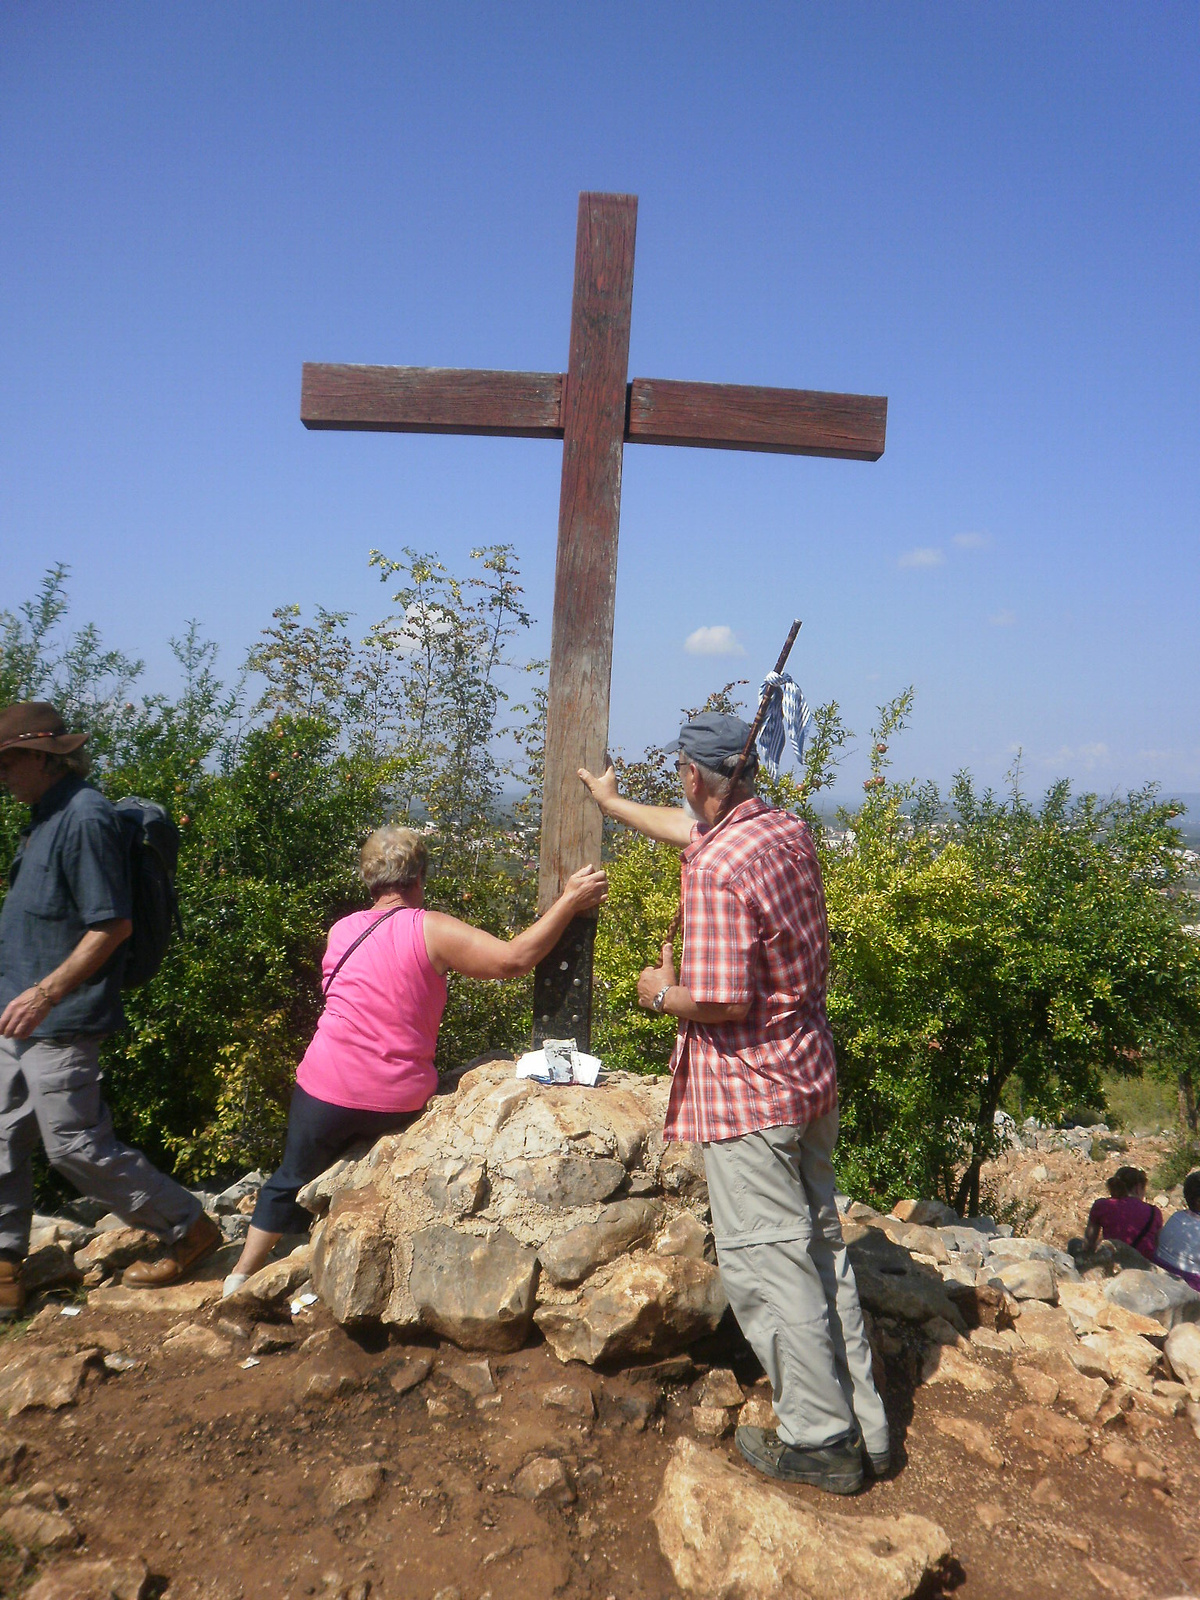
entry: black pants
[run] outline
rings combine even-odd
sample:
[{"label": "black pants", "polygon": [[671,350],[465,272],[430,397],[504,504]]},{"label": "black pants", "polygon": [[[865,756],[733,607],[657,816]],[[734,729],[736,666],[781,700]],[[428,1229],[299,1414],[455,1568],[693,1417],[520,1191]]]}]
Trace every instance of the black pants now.
[{"label": "black pants", "polygon": [[298,1190],[333,1164],[351,1145],[364,1138],[373,1140],[409,1126],[421,1112],[384,1112],[343,1107],[316,1099],[296,1084],[290,1105],[284,1153],[280,1167],[260,1190],[251,1225],[269,1233],[306,1232],[313,1220],[311,1214],[295,1203]]}]

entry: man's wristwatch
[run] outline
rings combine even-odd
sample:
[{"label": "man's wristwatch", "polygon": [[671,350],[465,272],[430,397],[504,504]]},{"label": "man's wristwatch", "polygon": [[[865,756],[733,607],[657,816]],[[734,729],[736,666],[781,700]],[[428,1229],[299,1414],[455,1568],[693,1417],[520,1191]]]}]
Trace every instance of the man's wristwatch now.
[{"label": "man's wristwatch", "polygon": [[653,1011],[658,1014],[663,1014],[665,1005],[665,998],[671,985],[666,985],[655,994],[652,1004]]}]

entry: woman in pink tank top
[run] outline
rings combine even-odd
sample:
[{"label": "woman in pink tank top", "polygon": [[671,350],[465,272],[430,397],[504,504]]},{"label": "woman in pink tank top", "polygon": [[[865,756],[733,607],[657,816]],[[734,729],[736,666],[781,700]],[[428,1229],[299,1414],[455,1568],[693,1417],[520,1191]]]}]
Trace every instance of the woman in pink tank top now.
[{"label": "woman in pink tank top", "polygon": [[372,908],[340,919],[331,929],[323,962],[324,1010],[297,1073],[282,1164],[260,1191],[241,1257],[224,1285],[227,1296],[263,1265],[284,1231],[306,1231],[312,1218],[295,1204],[298,1190],[334,1162],[354,1142],[403,1128],[421,1111],[438,1086],[434,1057],[447,991],[445,975],[450,969],[474,978],[502,980],[526,975],[554,946],[572,919],[607,898],[605,873],[588,865],[572,876],[556,903],[529,928],[504,941],[446,914],[423,909],[428,860],[424,841],[412,829],[388,826],[373,832],[361,849],[360,871],[373,900]]}]

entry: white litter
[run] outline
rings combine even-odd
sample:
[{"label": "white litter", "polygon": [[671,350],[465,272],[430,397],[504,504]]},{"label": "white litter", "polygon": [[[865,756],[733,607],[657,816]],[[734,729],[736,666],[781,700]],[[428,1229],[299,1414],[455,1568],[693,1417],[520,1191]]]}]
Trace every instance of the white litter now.
[{"label": "white litter", "polygon": [[570,1082],[580,1086],[592,1087],[596,1085],[602,1064],[600,1058],[572,1049],[570,1053],[570,1078],[554,1076],[552,1066],[548,1059],[544,1048],[526,1053],[518,1060],[515,1071],[515,1077],[533,1079],[541,1083]]},{"label": "white litter", "polygon": [[82,1308],[74,1304],[70,1305],[63,1305],[60,1309],[60,1315],[64,1316],[73,1317],[80,1315]]},{"label": "white litter", "polygon": [[290,1302],[289,1308],[291,1315],[296,1316],[309,1306],[317,1303],[318,1297],[315,1293],[308,1292],[300,1295]]},{"label": "white litter", "polygon": [[251,1369],[261,1364],[259,1358],[254,1356],[250,1356],[240,1363],[240,1367],[244,1370]]}]

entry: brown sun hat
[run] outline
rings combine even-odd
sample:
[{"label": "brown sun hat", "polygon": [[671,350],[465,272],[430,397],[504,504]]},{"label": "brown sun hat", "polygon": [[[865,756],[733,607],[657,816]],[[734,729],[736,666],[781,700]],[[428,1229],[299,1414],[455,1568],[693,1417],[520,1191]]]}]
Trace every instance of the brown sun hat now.
[{"label": "brown sun hat", "polygon": [[0,752],[14,747],[62,755],[74,753],[87,741],[89,734],[68,734],[62,718],[52,704],[44,702],[18,702],[0,711]]}]

